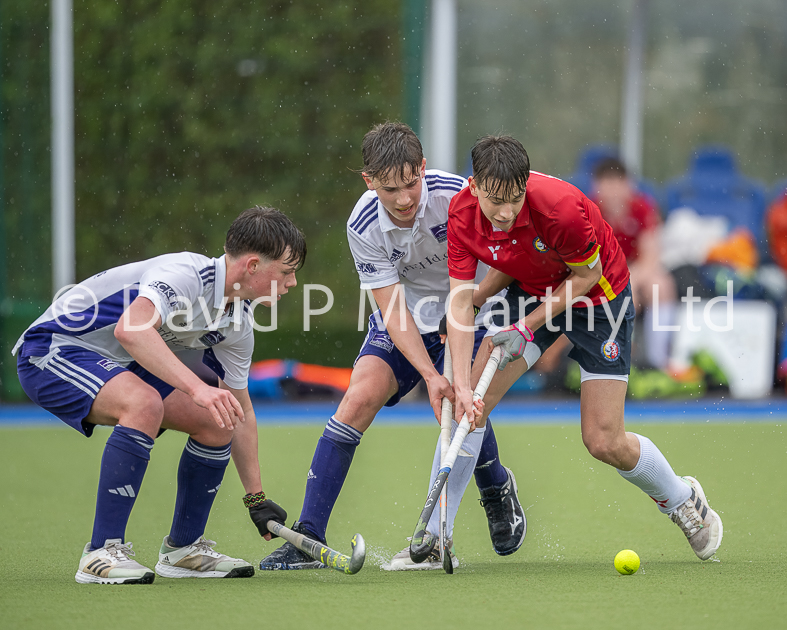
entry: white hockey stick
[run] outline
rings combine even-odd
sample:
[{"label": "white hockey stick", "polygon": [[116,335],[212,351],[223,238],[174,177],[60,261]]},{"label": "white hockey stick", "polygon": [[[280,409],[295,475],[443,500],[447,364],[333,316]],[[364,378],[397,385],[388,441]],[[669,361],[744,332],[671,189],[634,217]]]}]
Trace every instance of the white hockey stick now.
[{"label": "white hockey stick", "polygon": [[[431,488],[413,535],[410,547],[410,556],[414,563],[424,562],[430,550],[424,549],[423,542],[429,520],[456,459],[470,428],[470,422],[466,414],[462,418],[452,440],[444,461],[436,479]],[[473,394],[473,400],[483,399],[503,354],[503,348],[499,346],[494,348],[489,358]]]}]

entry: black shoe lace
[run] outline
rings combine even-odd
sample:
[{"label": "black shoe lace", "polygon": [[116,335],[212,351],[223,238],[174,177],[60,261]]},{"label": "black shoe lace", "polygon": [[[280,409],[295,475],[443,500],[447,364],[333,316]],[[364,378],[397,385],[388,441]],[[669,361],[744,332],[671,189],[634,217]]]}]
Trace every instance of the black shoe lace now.
[{"label": "black shoe lace", "polygon": [[508,493],[506,490],[501,490],[479,500],[486,513],[488,519],[495,522],[504,521],[508,522],[508,512],[504,499]]}]

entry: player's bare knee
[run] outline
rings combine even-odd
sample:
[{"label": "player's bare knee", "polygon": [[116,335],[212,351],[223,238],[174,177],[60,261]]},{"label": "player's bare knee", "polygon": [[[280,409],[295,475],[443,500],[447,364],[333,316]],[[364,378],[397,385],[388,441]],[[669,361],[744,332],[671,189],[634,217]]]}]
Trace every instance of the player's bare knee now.
[{"label": "player's bare knee", "polygon": [[234,431],[225,428],[223,429],[216,424],[196,427],[194,431],[189,432],[189,436],[201,444],[212,447],[220,447],[225,445],[232,441],[234,435]]},{"label": "player's bare knee", "polygon": [[130,428],[134,428],[155,438],[162,424],[164,413],[164,407],[162,399],[155,389],[146,385],[137,388],[129,398],[129,404],[123,405],[118,415],[118,423]]},{"label": "player's bare knee", "polygon": [[585,433],[583,436],[583,443],[592,457],[605,463],[609,463],[615,459],[616,450],[612,442],[607,435],[600,433]]},{"label": "player's bare knee", "polygon": [[583,441],[589,452],[595,459],[618,468],[622,467],[624,463],[630,460],[629,448],[624,438],[610,433],[600,432],[587,438],[583,435]]},{"label": "player's bare knee", "polygon": [[379,390],[365,387],[351,387],[346,393],[337,410],[336,419],[362,432],[370,426],[374,418],[386,401],[387,397],[383,400]]},{"label": "player's bare knee", "polygon": [[341,408],[337,411],[334,417],[340,422],[346,424],[363,433],[367,430],[372,423],[380,406],[375,409],[368,405],[355,406],[349,405],[347,407]]}]

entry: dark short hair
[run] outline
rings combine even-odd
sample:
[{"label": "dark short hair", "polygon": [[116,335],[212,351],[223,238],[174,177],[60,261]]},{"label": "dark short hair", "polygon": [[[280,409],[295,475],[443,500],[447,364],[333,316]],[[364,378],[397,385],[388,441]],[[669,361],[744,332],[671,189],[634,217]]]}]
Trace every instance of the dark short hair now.
[{"label": "dark short hair", "polygon": [[490,195],[502,199],[509,199],[525,192],[530,173],[530,164],[528,155],[521,143],[513,137],[505,135],[496,136],[486,135],[477,140],[471,151],[473,176],[477,184],[483,187]]},{"label": "dark short hair", "polygon": [[389,121],[375,126],[365,135],[362,142],[363,172],[369,177],[383,180],[398,176],[403,181],[409,167],[409,176],[419,175],[423,159],[423,149],[420,141],[412,129],[404,123]]},{"label": "dark short hair", "polygon": [[594,178],[610,177],[625,178],[627,177],[627,170],[621,160],[615,157],[608,157],[599,161],[593,170],[593,174]]},{"label": "dark short hair", "polygon": [[233,222],[228,230],[224,248],[226,253],[235,258],[249,253],[257,254],[269,260],[278,260],[287,253],[287,258],[284,262],[288,264],[294,263],[299,269],[305,262],[307,250],[304,235],[287,216],[275,208],[256,206],[242,212]]}]

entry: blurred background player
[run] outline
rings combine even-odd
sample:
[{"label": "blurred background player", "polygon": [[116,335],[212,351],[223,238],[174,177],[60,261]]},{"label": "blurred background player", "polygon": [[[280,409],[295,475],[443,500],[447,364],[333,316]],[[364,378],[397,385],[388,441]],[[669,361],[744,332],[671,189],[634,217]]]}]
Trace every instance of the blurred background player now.
[{"label": "blurred background player", "polygon": [[[178,467],[175,511],[169,535],[164,538],[155,572],[163,577],[250,577],[255,569],[247,562],[218,553],[202,534],[231,455],[247,494],[243,499],[262,536],[271,539],[265,523],[271,519],[284,523],[286,512],[264,496],[259,475],[257,424],[246,386],[254,341],[249,299],[269,306],[296,285],[295,272],[305,261],[306,245],[302,234],[286,216],[274,209],[256,207],[242,212],[228,230],[223,256],[216,258],[185,252],[165,255],[100,272],[64,293],[23,333],[16,346],[19,380],[31,400],[89,438],[97,425],[115,426],[106,443],[102,459],[92,539],[85,547],[75,578],[78,583],[152,583],[154,572],[133,560],[132,543],[125,541],[126,525],[143,480],[155,439],[164,428],[184,432],[189,436]],[[198,354],[218,379],[218,388],[206,384],[178,358]]]},{"label": "blurred background player", "polygon": [[629,270],[634,307],[644,315],[644,346],[647,362],[653,367],[664,370],[668,368],[670,340],[670,331],[656,329],[674,325],[676,313],[677,295],[674,279],[661,262],[661,221],[658,209],[652,199],[635,188],[622,162],[616,158],[610,157],[600,161],[593,173],[594,200],[598,206],[605,221],[609,224],[626,260]]},{"label": "blurred background player", "polygon": [[[678,477],[657,447],[646,437],[624,431],[624,404],[629,371],[631,334],[635,315],[625,257],[611,229],[596,206],[576,188],[556,178],[530,171],[529,159],[523,146],[511,136],[484,136],[472,148],[473,175],[467,188],[453,198],[449,213],[449,265],[452,295],[448,323],[448,335],[454,361],[456,417],[472,411],[472,386],[479,376],[479,369],[471,373],[473,303],[486,292],[510,284],[505,299],[509,306],[509,323],[498,317],[496,323],[505,326],[478,354],[476,368],[482,367],[494,343],[505,350],[499,369],[487,392],[485,414],[489,414],[505,392],[561,334],[565,334],[574,346],[569,354],[581,367],[581,428],[583,442],[593,457],[616,468],[621,476],[647,493],[682,530],[696,555],[703,560],[710,558],[721,544],[723,529],[721,520],[708,504],[700,483],[692,477]],[[473,294],[461,288],[473,283],[479,261],[491,266],[486,285]]]},{"label": "blurred background player", "polygon": [[[442,397],[453,399],[453,388],[442,375],[444,347],[437,331],[449,290],[446,235],[449,204],[454,195],[468,185],[464,178],[438,170],[426,170],[421,142],[406,124],[390,122],[376,126],[365,135],[362,145],[363,167],[361,174],[369,190],[358,201],[347,223],[348,240],[363,289],[370,289],[379,308],[369,319],[369,330],[354,365],[349,388],[320,438],[307,477],[305,496],[301,514],[293,529],[325,542],[327,524],[361,438],[383,406],[393,406],[424,379],[435,417],[439,418]],[[517,550],[526,536],[526,521],[517,497],[513,474],[500,464],[495,436],[490,424],[482,424],[468,436],[448,482],[448,533],[450,538],[460,500],[474,471],[487,515],[493,545],[497,554],[506,555]],[[323,564],[307,556],[288,542],[260,562],[261,570],[324,568]],[[394,557],[390,569],[442,569],[437,542],[439,510],[435,510],[424,544],[432,548],[431,556],[422,564],[411,563],[408,547]],[[430,485],[439,470],[440,445],[438,440]],[[476,347],[483,337],[483,329],[474,334]]]},{"label": "blurred background player", "polygon": [[[661,220],[654,199],[636,189],[621,161],[615,157],[606,157],[599,161],[592,173],[593,200],[598,206],[605,221],[609,224],[626,260],[629,269],[633,302],[638,315],[642,314],[643,325],[640,333],[644,343],[634,345],[634,365],[638,365],[637,356],[645,366],[668,370],[671,332],[663,328],[673,325],[676,316],[677,294],[674,279],[661,262]],[[572,346],[563,334],[542,356],[537,369],[551,373]]]}]

